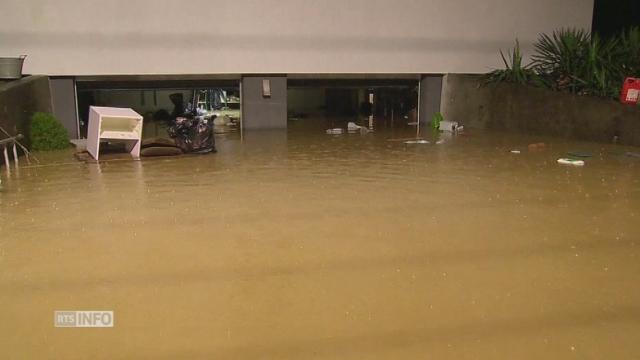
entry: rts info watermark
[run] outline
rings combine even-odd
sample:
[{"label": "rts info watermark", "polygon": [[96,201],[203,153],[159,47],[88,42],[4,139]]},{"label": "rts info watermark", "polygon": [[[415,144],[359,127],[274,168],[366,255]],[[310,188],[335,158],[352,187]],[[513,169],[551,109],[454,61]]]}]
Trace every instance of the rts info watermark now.
[{"label": "rts info watermark", "polygon": [[68,327],[91,328],[105,328],[114,327],[114,311],[54,311],[54,327]]}]

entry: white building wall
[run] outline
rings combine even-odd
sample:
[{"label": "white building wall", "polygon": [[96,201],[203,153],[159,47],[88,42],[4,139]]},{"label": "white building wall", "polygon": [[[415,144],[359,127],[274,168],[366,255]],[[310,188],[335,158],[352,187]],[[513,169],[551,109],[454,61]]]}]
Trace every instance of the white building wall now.
[{"label": "white building wall", "polygon": [[517,36],[526,54],[539,32],[548,32],[561,27],[591,28],[593,0],[233,0],[1,0],[0,5],[0,56],[29,55],[24,72],[57,75],[288,73],[482,73],[500,65],[498,50],[510,48]]}]

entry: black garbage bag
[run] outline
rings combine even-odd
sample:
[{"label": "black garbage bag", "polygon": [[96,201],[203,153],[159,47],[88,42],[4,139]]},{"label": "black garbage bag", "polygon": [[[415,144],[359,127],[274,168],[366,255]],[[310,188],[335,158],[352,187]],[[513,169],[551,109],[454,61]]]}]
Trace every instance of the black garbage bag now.
[{"label": "black garbage bag", "polygon": [[213,122],[207,119],[178,117],[168,129],[168,135],[175,140],[177,146],[185,153],[203,153],[216,152],[214,135],[213,130]]},{"label": "black garbage bag", "polygon": [[185,112],[184,95],[181,93],[174,93],[169,95],[170,100],[174,104],[174,108],[171,114],[172,118],[175,119],[182,116]]}]

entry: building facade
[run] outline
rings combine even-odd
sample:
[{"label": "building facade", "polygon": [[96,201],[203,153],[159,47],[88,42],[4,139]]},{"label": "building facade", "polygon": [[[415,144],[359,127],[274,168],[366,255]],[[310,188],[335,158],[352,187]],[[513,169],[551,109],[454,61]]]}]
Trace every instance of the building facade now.
[{"label": "building facade", "polygon": [[[512,47],[517,37],[526,56],[539,34],[567,26],[590,30],[593,13],[593,0],[345,0],[194,0],[190,1],[160,0],[57,0],[4,0],[0,6],[0,56],[28,55],[24,70],[27,74],[44,74],[62,82],[52,85],[54,96],[70,103],[68,91],[74,91],[76,81],[113,79],[130,81],[147,80],[208,79],[241,80],[246,76],[341,78],[350,76],[386,78],[414,76],[420,81],[423,75],[455,73],[483,73],[502,66],[498,52]],[[439,80],[428,76],[425,88],[436,88]],[[287,82],[274,81],[274,94]],[[247,85],[261,83],[248,79]],[[258,89],[244,88],[250,92]]]}]

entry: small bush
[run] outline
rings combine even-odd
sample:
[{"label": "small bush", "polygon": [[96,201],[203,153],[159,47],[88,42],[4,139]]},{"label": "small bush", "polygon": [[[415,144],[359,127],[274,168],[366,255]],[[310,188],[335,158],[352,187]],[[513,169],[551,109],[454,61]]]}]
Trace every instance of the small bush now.
[{"label": "small bush", "polygon": [[621,64],[623,75],[627,76],[640,77],[640,27],[632,27],[627,30],[622,32],[617,43],[616,53],[618,62]]},{"label": "small bush", "polygon": [[30,132],[31,146],[33,151],[45,151],[65,149],[69,147],[69,138],[66,130],[57,120],[53,114],[40,112],[36,112],[31,118]]},{"label": "small bush", "polygon": [[534,45],[536,52],[532,56],[533,62],[532,64],[537,73],[545,80],[545,85],[552,89],[560,91],[569,91],[575,93],[586,85],[584,75],[591,70],[587,64],[587,60],[591,39],[589,34],[583,30],[573,29],[562,29],[553,32],[551,36],[545,34],[541,34],[539,39]]},{"label": "small bush", "polygon": [[508,61],[507,58],[501,50],[500,54],[506,69],[497,69],[485,75],[483,79],[483,83],[499,83],[503,82],[510,83],[515,83],[523,85],[537,82],[536,81],[536,73],[531,69],[531,65],[523,65],[522,62],[523,59],[518,40],[516,38],[516,45],[508,56]]},{"label": "small bush", "polygon": [[542,34],[534,46],[533,63],[523,65],[518,42],[508,59],[501,53],[505,68],[496,70],[485,75],[484,83],[498,83],[503,82],[535,85],[558,91],[569,92],[580,95],[588,95],[606,98],[617,99],[624,79],[629,76],[634,77],[640,76],[640,28],[633,27],[609,39],[602,39],[585,31],[576,29],[562,29],[555,31],[550,35]]}]

